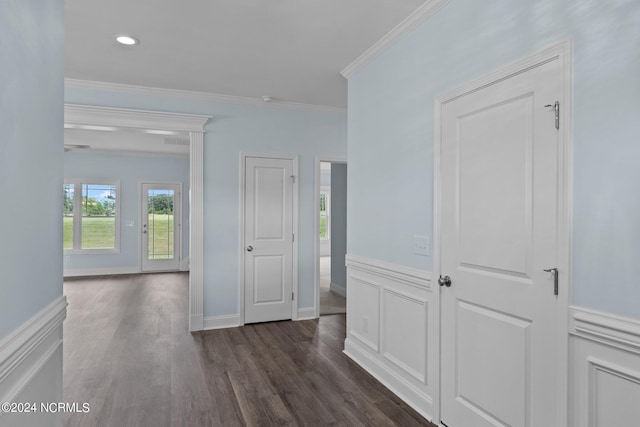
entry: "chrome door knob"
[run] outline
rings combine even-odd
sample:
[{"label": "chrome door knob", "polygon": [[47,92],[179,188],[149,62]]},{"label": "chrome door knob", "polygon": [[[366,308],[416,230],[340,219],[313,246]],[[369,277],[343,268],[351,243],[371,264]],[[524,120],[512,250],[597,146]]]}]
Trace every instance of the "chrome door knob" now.
[{"label": "chrome door knob", "polygon": [[253,247],[252,246],[248,246],[247,249],[248,253],[249,252],[253,251]]},{"label": "chrome door knob", "polygon": [[449,276],[444,276],[444,277],[441,275],[438,280],[439,285],[442,286],[451,287],[452,284],[451,279]]}]

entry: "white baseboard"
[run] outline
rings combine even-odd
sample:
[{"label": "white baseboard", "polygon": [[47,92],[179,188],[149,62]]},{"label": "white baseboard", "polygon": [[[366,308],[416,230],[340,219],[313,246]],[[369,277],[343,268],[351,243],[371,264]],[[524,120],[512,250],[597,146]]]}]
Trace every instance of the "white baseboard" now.
[{"label": "white baseboard", "polygon": [[299,321],[302,320],[308,320],[312,319],[317,318],[316,311],[314,307],[309,307],[311,308],[298,308],[297,313],[297,319],[295,319]]},{"label": "white baseboard", "polygon": [[[52,302],[11,334],[0,342],[0,402],[11,402],[26,399],[35,402],[56,402],[62,400],[62,341],[63,335],[62,324],[66,316],[66,310],[67,304],[66,297],[62,296]],[[15,423],[20,421],[12,414],[0,414],[0,426],[4,422]],[[37,421],[33,419],[34,425],[54,424],[58,417],[54,416],[46,419]]]},{"label": "white baseboard", "polygon": [[332,282],[330,284],[330,290],[346,298],[347,294],[346,289],[346,287],[340,285]]},{"label": "white baseboard", "polygon": [[431,412],[433,405],[431,397],[427,395],[390,369],[384,363],[380,363],[376,358],[369,356],[367,349],[361,349],[357,343],[352,341],[347,338],[345,341],[344,353],[404,401],[408,404],[422,416],[431,422],[432,418]]},{"label": "white baseboard", "polygon": [[189,326],[189,330],[192,332],[199,331],[203,330],[204,326],[204,318],[202,314],[197,314],[195,315],[191,315],[190,320]]},{"label": "white baseboard", "polygon": [[203,330],[208,330],[228,328],[236,327],[240,326],[240,315],[224,315],[222,316],[216,316],[204,317],[203,322]]},{"label": "white baseboard", "polygon": [[636,425],[640,416],[640,339],[640,320],[602,312],[582,307],[572,306],[570,310],[570,356],[570,380],[569,401],[570,425],[576,427],[586,426],[595,427]]},{"label": "white baseboard", "polygon": [[112,275],[133,274],[137,274],[141,272],[139,266],[128,266],[126,267],[117,267],[99,268],[77,269],[65,269],[63,273],[65,278],[66,277],[95,276]]}]

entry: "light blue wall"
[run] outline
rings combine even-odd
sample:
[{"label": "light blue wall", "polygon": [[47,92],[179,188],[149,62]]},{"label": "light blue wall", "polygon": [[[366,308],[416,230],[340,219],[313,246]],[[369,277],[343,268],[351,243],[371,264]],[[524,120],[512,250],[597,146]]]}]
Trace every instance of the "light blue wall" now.
[{"label": "light blue wall", "polygon": [[299,155],[299,308],[312,307],[314,303],[314,261],[313,257],[315,204],[314,199],[314,157],[344,157],[346,153],[346,120],[343,114],[298,111],[269,107],[259,107],[198,101],[160,96],[131,95],[104,91],[66,88],[65,101],[71,103],[211,115],[212,119],[206,126],[204,157],[204,222],[205,244],[204,263],[205,267],[204,316],[230,315],[239,313],[239,212],[239,172],[240,152]]},{"label": "light blue wall", "polygon": [[120,228],[121,232],[120,253],[110,254],[64,254],[64,270],[82,269],[125,268],[139,269],[141,182],[183,182],[183,196],[182,210],[183,218],[183,257],[187,257],[189,253],[188,203],[189,185],[189,158],[184,156],[180,157],[169,157],[79,152],[70,151],[64,154],[64,179],[81,179],[120,180],[121,190],[119,199],[120,207]]},{"label": "light blue wall", "polygon": [[17,328],[62,294],[62,224],[60,216],[50,213],[61,211],[63,124],[63,2],[59,0],[5,0],[0,3],[0,149],[0,193],[3,201],[0,210],[0,323],[0,340]]},{"label": "light blue wall", "polygon": [[347,283],[346,276],[345,256],[347,252],[347,165],[343,164],[333,163],[331,169],[331,212],[330,216],[331,220],[331,283],[337,284],[345,288]]},{"label": "light blue wall", "polygon": [[572,37],[574,50],[574,140],[573,278],[572,303],[624,315],[640,317],[640,201],[638,160],[640,156],[640,2],[633,0],[604,1],[578,0],[499,1],[495,0],[451,0],[439,11],[374,60],[355,73],[349,80],[349,223],[348,237],[350,253],[428,270],[432,269],[432,259],[412,254],[412,235],[432,234],[434,97],[562,38]]}]

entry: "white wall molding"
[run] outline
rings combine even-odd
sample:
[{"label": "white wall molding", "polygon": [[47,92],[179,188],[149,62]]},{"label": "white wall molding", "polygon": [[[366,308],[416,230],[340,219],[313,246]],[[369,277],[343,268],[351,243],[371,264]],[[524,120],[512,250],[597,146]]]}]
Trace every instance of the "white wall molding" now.
[{"label": "white wall molding", "polygon": [[203,330],[211,330],[218,329],[231,328],[240,326],[240,316],[236,314],[237,315],[227,315],[204,317],[203,320]]},{"label": "white wall molding", "polygon": [[586,308],[575,306],[570,306],[570,334],[602,343],[606,345],[618,348],[640,354],[640,320],[615,315]]},{"label": "white wall molding", "polygon": [[64,277],[98,276],[114,275],[137,274],[141,272],[139,266],[126,266],[124,267],[110,267],[98,268],[76,269],[67,269],[63,271]]},{"label": "white wall molding", "polygon": [[149,130],[177,131],[182,132],[197,131],[202,132],[204,126],[210,118],[209,116],[166,112],[103,107],[85,105],[65,104],[64,111],[64,117],[65,127],[82,126],[97,126],[131,128]]},{"label": "white wall molding", "polygon": [[330,291],[334,292],[346,298],[346,287],[340,285],[332,282],[330,284]]},{"label": "white wall molding", "polygon": [[368,352],[364,351],[357,345],[347,338],[345,341],[345,346],[344,353],[404,401],[406,402],[422,416],[431,422],[432,418],[431,413],[426,410],[432,407],[432,398],[428,395],[392,370],[386,364],[382,363],[376,358],[371,356]]},{"label": "white wall molding", "polygon": [[346,264],[348,268],[361,271],[372,272],[376,274],[390,279],[399,280],[413,286],[429,289],[431,289],[432,273],[427,271],[385,262],[365,257],[348,254],[346,256]]},{"label": "white wall molding", "polygon": [[73,79],[66,78],[65,81],[65,87],[75,89],[104,91],[131,95],[158,96],[191,100],[198,102],[205,102],[222,103],[244,105],[263,108],[273,108],[339,114],[346,114],[346,109],[337,107],[281,101],[275,100],[266,104],[262,99],[202,92],[141,86]]},{"label": "white wall molding", "polygon": [[348,78],[361,67],[369,62],[386,50],[389,47],[440,9],[449,0],[428,0],[388,33],[362,54],[355,60],[340,72],[346,78]]},{"label": "white wall molding", "polygon": [[62,324],[66,316],[66,310],[67,304],[66,297],[62,296],[52,302],[11,334],[0,342],[0,402],[13,401],[47,363],[62,344]]},{"label": "white wall molding", "polygon": [[436,305],[429,272],[359,256],[347,255],[347,337],[345,341],[345,353],[426,418],[430,419],[434,413],[433,397],[435,392],[433,379],[437,368],[435,353],[437,349],[434,330],[436,311],[431,309]]},{"label": "white wall molding", "polygon": [[569,425],[573,427],[599,427],[636,425],[640,415],[640,338],[640,319],[621,316],[576,306],[570,306],[570,383],[569,398],[570,408]]},{"label": "white wall molding", "polygon": [[314,319],[318,317],[316,315],[316,311],[315,307],[310,307],[308,308],[298,308],[297,311],[297,321]]}]

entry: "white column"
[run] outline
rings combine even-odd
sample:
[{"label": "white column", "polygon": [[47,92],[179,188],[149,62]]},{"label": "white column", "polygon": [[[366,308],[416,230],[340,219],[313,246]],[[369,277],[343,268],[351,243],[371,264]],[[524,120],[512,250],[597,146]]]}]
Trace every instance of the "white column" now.
[{"label": "white column", "polygon": [[204,303],[203,299],[204,277],[203,257],[204,247],[203,204],[203,163],[204,132],[190,132],[190,248],[190,269],[189,288],[190,310],[189,327],[190,331],[196,331],[203,330],[203,317]]}]

